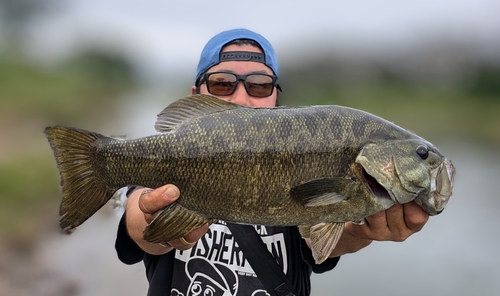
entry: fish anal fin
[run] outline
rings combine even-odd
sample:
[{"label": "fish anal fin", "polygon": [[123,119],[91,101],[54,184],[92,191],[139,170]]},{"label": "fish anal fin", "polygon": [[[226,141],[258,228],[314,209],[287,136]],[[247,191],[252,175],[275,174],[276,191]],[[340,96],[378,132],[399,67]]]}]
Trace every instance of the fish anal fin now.
[{"label": "fish anal fin", "polygon": [[342,223],[322,223],[314,225],[310,229],[310,241],[312,253],[315,260],[316,264],[320,264],[328,258],[335,248],[343,232],[345,223],[341,222]]},{"label": "fish anal fin", "polygon": [[240,108],[249,108],[230,102],[209,95],[194,95],[180,99],[167,106],[163,111],[158,114],[155,126],[156,131],[161,132],[169,132],[176,129],[177,127],[198,117],[214,113]]},{"label": "fish anal fin", "polygon": [[305,206],[311,207],[328,205],[340,202],[346,199],[342,192],[346,192],[346,188],[351,185],[353,181],[345,178],[326,178],[313,179],[296,186],[291,189],[290,192],[291,198],[302,203]]},{"label": "fish anal fin", "polygon": [[217,221],[217,219],[211,219],[204,216],[191,210],[187,209],[176,202],[174,202],[159,212],[159,213],[155,218],[145,229],[143,233],[143,239],[148,242],[153,243],[164,243],[183,237],[191,231],[204,225],[207,223],[213,223]]}]

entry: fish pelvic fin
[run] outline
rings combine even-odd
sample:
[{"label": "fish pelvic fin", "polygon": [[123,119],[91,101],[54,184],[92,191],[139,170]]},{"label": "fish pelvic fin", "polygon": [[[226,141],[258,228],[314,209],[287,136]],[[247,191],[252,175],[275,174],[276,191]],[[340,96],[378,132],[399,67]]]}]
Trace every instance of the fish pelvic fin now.
[{"label": "fish pelvic fin", "polygon": [[299,231],[304,238],[309,238],[312,254],[316,264],[320,264],[324,262],[331,254],[335,248],[343,232],[345,223],[343,222],[335,222],[333,223],[322,223],[314,225],[303,225],[299,226]]},{"label": "fish pelvic fin", "polygon": [[194,211],[188,209],[176,202],[174,202],[159,212],[153,220],[145,229],[143,233],[143,238],[146,242],[155,243],[165,243],[183,237],[191,231],[208,223],[210,224],[216,222],[217,219],[208,218]]},{"label": "fish pelvic fin", "polygon": [[195,118],[213,113],[226,111],[241,108],[251,108],[230,102],[229,102],[213,96],[200,94],[187,97],[178,100],[168,106],[157,116],[157,120],[155,124],[155,128],[157,132],[169,132],[176,129],[179,126]]},{"label": "fish pelvic fin", "polygon": [[113,195],[118,188],[114,189],[109,188],[99,177],[94,164],[93,151],[93,143],[101,139],[108,139],[108,137],[95,133],[73,128],[57,126],[53,127],[47,127],[44,131],[51,147],[60,173],[62,190],[63,195],[60,207],[60,228],[69,234],[77,227],[98,211]]}]

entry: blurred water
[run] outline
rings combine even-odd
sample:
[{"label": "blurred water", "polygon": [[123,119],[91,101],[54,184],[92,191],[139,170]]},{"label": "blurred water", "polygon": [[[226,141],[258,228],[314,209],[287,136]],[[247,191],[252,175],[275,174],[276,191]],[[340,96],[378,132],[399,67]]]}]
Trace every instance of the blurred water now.
[{"label": "blurred water", "polygon": [[[69,236],[57,233],[45,237],[39,248],[39,265],[46,266],[46,270],[52,274],[56,274],[58,281],[65,281],[73,285],[74,296],[117,295],[147,295],[147,283],[144,266],[140,264],[128,266],[120,262],[116,255],[114,247],[119,218],[115,213],[110,213],[109,209],[104,208],[88,220]],[[40,293],[39,295],[65,295],[69,294],[46,294]]]},{"label": "blurred water", "polygon": [[[313,276],[313,296],[337,295],[454,295],[476,295],[491,296],[500,294],[500,281],[496,280],[500,272],[500,257],[497,253],[499,241],[500,207],[496,183],[500,174],[500,158],[498,150],[471,142],[446,140],[441,143],[428,139],[435,143],[447,157],[451,158],[457,170],[453,195],[445,211],[440,215],[431,218],[424,229],[403,243],[377,242],[355,254],[344,256],[335,270],[325,274]],[[114,240],[118,219],[117,215],[105,215],[105,210],[90,219],[70,236],[52,236],[40,243],[40,259],[48,264],[53,272],[60,272],[78,285],[77,295],[146,295],[147,285],[142,264],[127,266],[120,263],[114,251]],[[131,114],[130,110],[135,110],[134,118],[149,118],[147,124],[143,121],[130,121],[121,126],[132,136],[144,136],[152,133],[155,116],[166,104],[142,99],[140,109],[135,106],[124,106],[124,114]]]}]

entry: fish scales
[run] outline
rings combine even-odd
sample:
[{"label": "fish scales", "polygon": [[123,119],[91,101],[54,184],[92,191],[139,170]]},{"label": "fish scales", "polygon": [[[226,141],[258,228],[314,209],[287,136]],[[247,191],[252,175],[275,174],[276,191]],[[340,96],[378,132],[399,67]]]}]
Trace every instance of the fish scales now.
[{"label": "fish scales", "polygon": [[[338,239],[344,222],[361,220],[396,203],[404,203],[414,200],[431,214],[440,213],[451,195],[454,167],[434,146],[418,136],[390,122],[363,111],[339,106],[327,106],[260,108],[244,107],[209,96],[199,95],[179,100],[168,106],[159,116],[155,126],[159,134],[131,140],[118,140],[94,133],[72,128],[54,127],[45,130],[60,170],[63,195],[60,211],[62,229],[72,230],[94,214],[119,188],[129,185],[138,185],[153,188],[172,183],[180,188],[181,196],[177,201],[161,211],[144,232],[144,240],[154,243],[164,242],[181,237],[196,227],[221,219],[230,222],[280,226],[297,225],[310,228],[312,232],[322,231],[323,225]],[[312,240],[314,257],[322,261],[329,250],[319,250],[323,245],[334,246],[316,238]],[[300,231],[308,236],[309,230]]]},{"label": "fish scales", "polygon": [[[134,184],[155,188],[170,182],[181,188],[182,197],[178,202],[185,207],[204,214],[209,217],[217,217],[229,221],[278,225],[294,225],[302,221],[309,211],[314,211],[314,219],[318,219],[317,209],[303,207],[301,203],[285,198],[291,188],[301,183],[319,176],[353,178],[349,164],[353,162],[361,147],[369,139],[374,139],[374,131],[388,139],[386,133],[380,134],[380,130],[388,130],[388,123],[374,120],[371,116],[356,110],[318,107],[296,109],[288,108],[278,110],[266,109],[244,109],[204,116],[178,128],[175,132],[131,141],[116,140],[101,143],[98,154],[105,156],[97,162],[107,164],[106,175],[110,176],[115,187]],[[342,210],[342,204],[323,209],[327,218],[333,212],[344,212],[347,216],[339,215],[336,219],[340,221],[359,215],[351,210]],[[407,133],[399,132],[399,138],[410,137]],[[355,205],[361,212],[367,206]],[[280,211],[286,211],[286,217],[279,216]],[[218,197],[215,202],[208,197]],[[241,196],[246,196],[246,200],[241,201]],[[327,222],[332,222],[330,217]]]}]

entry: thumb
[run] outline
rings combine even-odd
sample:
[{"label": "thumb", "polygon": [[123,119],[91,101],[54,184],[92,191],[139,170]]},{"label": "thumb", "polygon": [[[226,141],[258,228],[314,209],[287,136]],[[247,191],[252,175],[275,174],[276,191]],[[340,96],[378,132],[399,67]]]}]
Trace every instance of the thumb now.
[{"label": "thumb", "polygon": [[169,184],[153,190],[151,189],[145,188],[142,192],[139,198],[139,206],[140,210],[146,214],[152,214],[172,203],[180,196],[180,191],[175,185]]}]

